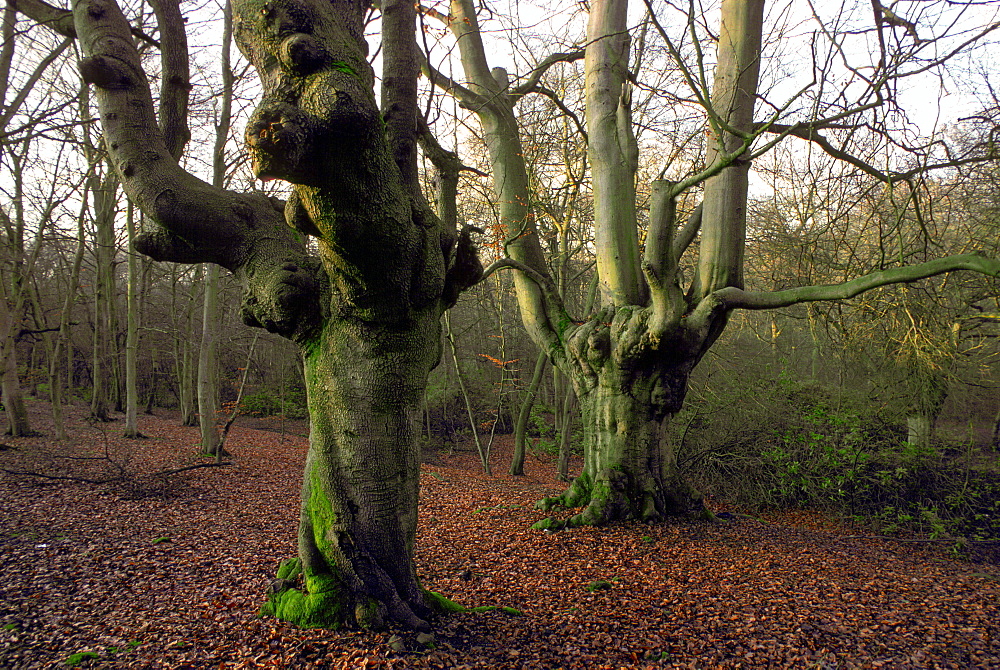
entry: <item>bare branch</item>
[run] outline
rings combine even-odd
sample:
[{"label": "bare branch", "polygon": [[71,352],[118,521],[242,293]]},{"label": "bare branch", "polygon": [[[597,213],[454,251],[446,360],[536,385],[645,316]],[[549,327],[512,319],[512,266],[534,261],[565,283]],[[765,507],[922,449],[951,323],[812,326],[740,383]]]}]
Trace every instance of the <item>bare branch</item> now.
[{"label": "bare branch", "polygon": [[[71,11],[52,6],[41,0],[9,0],[10,4],[19,12],[38,23],[65,37],[76,39],[77,33],[72,13]],[[135,37],[155,47],[160,49],[160,42],[136,28],[130,28],[131,34]]]},{"label": "bare branch", "polygon": [[775,124],[768,126],[761,125],[761,130],[799,138],[815,143],[832,157],[854,166],[869,175],[883,182],[888,183],[907,180],[923,172],[975,163],[980,163],[996,160],[995,156],[988,155],[970,156],[924,165],[903,171],[893,172],[884,172],[855,156],[835,147],[825,136],[818,132],[819,128],[830,127],[819,124],[802,123],[793,125]]},{"label": "bare branch", "polygon": [[584,125],[577,115],[563,103],[562,99],[553,90],[541,85],[535,86],[535,92],[541,94],[550,99],[563,114],[572,120],[577,130],[583,138],[585,142],[589,142],[589,137]]},{"label": "bare branch", "polygon": [[518,97],[529,93],[538,91],[538,85],[542,77],[549,68],[558,63],[569,63],[582,59],[585,54],[585,50],[579,49],[571,52],[559,53],[551,54],[544,59],[527,75],[525,81],[510,90],[510,94]]},{"label": "bare branch", "polygon": [[975,253],[946,257],[915,265],[880,270],[840,284],[807,286],[772,292],[745,291],[734,287],[727,287],[716,291],[709,297],[716,298],[726,309],[739,309],[758,310],[780,308],[807,302],[848,299],[870,290],[884,286],[901,283],[907,283],[958,270],[968,270],[994,277],[1000,277],[1000,261]]}]

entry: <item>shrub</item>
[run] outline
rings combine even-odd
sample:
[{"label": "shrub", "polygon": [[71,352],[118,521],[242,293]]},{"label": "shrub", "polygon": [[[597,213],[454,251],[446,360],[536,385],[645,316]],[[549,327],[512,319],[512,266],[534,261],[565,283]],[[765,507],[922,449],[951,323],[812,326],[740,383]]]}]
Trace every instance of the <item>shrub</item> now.
[{"label": "shrub", "polygon": [[875,526],[880,532],[915,531],[938,537],[958,535],[979,539],[1000,536],[1000,477],[995,473],[973,468],[967,454],[907,443],[903,419],[850,394],[836,394],[816,384],[778,379],[778,383],[762,381],[750,389],[742,387],[742,402],[729,395],[706,396],[691,403],[675,420],[674,439],[679,445],[679,462],[700,490],[750,509],[805,507],[828,510]]},{"label": "shrub", "polygon": [[304,419],[308,417],[308,412],[306,396],[304,388],[287,387],[283,396],[267,389],[261,389],[251,394],[245,394],[240,401],[240,413],[247,416],[262,417],[282,415],[290,419]]}]

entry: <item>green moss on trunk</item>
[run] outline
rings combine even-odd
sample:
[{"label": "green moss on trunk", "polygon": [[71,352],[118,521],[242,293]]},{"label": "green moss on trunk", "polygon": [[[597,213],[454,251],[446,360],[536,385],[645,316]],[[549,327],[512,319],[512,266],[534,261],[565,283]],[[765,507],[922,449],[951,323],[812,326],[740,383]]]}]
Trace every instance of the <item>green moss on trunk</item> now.
[{"label": "green moss on trunk", "polygon": [[535,529],[553,531],[568,527],[599,525],[628,520],[652,522],[702,509],[701,496],[680,476],[672,448],[664,435],[671,413],[665,411],[660,390],[662,375],[630,376],[608,366],[603,372],[598,385],[585,391],[577,384],[585,429],[585,455],[583,471],[561,495],[543,499],[535,507],[548,512],[556,508],[584,509],[564,520],[549,518],[533,524]]}]

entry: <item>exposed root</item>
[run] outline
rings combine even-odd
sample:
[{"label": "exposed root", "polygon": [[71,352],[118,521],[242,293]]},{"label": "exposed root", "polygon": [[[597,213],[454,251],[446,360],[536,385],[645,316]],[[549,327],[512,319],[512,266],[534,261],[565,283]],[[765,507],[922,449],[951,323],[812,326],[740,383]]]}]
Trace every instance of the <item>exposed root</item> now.
[{"label": "exposed root", "polygon": [[535,529],[552,531],[583,526],[600,526],[624,521],[659,522],[669,517],[704,514],[704,508],[700,494],[679,478],[669,486],[650,477],[643,478],[640,485],[634,478],[619,470],[609,469],[600,472],[593,479],[585,473],[574,480],[563,494],[541,500],[535,507],[546,512],[558,507],[573,509],[583,507],[581,511],[563,521],[550,517],[533,525]]}]

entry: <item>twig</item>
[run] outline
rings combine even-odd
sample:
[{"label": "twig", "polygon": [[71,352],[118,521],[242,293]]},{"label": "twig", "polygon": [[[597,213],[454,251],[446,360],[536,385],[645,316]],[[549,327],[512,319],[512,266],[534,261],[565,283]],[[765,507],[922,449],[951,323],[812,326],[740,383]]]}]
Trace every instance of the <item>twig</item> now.
[{"label": "twig", "polygon": [[117,480],[113,478],[109,479],[103,479],[97,480],[74,476],[66,476],[52,475],[31,471],[23,471],[4,469],[0,469],[4,473],[15,475],[23,475],[46,479],[59,480],[66,480],[92,484],[103,484],[112,482]]},{"label": "twig", "polygon": [[212,462],[192,465],[179,468],[152,473],[149,477],[154,477],[167,476],[178,473],[191,470],[203,468],[228,466],[232,465],[232,462]]},{"label": "twig", "polygon": [[[32,471],[8,470],[10,469],[0,469],[0,471],[8,474],[30,476],[45,479],[74,481],[83,483],[94,484],[103,484],[121,481],[126,478],[125,474],[118,477],[99,479],[93,479],[69,475],[53,475]],[[232,465],[232,462],[223,462],[219,463],[214,462],[191,465],[173,469],[155,472],[148,475],[150,477],[163,477],[191,470],[203,468],[228,466]]]},{"label": "twig", "polygon": [[898,538],[890,536],[878,535],[851,535],[849,536],[839,536],[840,540],[861,539],[877,539],[905,543],[952,543],[961,542],[967,544],[1000,544],[1000,539],[996,540],[971,540],[967,538]]}]

